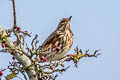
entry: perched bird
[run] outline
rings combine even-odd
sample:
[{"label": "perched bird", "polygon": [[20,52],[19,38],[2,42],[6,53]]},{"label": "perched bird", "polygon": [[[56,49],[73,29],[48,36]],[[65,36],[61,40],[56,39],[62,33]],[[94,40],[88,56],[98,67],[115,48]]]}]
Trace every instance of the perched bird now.
[{"label": "perched bird", "polygon": [[43,43],[40,49],[41,53],[40,51],[39,57],[43,59],[43,57],[45,57],[47,62],[51,61],[60,60],[70,49],[73,43],[73,34],[70,28],[70,21],[72,17],[71,15],[69,18],[62,18],[58,25],[58,26],[55,31],[51,33],[51,34]]}]

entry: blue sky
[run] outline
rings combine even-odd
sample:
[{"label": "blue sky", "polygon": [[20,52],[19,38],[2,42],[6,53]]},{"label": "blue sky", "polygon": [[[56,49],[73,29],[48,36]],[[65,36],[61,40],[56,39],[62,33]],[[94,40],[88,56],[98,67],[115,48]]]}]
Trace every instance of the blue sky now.
[{"label": "blue sky", "polygon": [[[58,77],[58,80],[110,80],[120,80],[120,75],[119,77],[120,71],[120,62],[119,64],[120,58],[120,29],[120,4],[119,6],[120,1],[118,0],[16,0],[17,16],[18,25],[21,26],[22,30],[26,30],[30,31],[34,36],[34,34],[38,34],[39,36],[40,44],[44,41],[49,34],[56,28],[61,18],[66,17],[73,16],[71,22],[71,28],[74,34],[74,43],[69,53],[74,53],[73,49],[78,45],[82,50],[90,49],[91,51],[90,50],[91,54],[94,50],[98,49],[102,49],[101,51],[102,55],[101,55],[97,58],[85,58],[81,59],[78,65],[78,68],[74,68],[73,62],[68,63],[73,66],[71,66],[71,68]],[[0,25],[1,25],[6,29],[10,28],[13,24],[12,9],[12,5],[10,1],[8,0],[0,0]],[[6,67],[11,59],[11,56],[8,54],[0,54],[0,68]],[[30,42],[29,38],[27,42]]]}]

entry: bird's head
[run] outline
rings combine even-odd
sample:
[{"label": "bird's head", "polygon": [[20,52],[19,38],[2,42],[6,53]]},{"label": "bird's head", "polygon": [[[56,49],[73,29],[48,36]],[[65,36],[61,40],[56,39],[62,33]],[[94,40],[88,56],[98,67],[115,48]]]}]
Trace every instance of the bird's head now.
[{"label": "bird's head", "polygon": [[62,30],[67,30],[65,29],[70,28],[70,23],[72,16],[68,17],[70,18],[62,18],[59,23],[57,29]]}]

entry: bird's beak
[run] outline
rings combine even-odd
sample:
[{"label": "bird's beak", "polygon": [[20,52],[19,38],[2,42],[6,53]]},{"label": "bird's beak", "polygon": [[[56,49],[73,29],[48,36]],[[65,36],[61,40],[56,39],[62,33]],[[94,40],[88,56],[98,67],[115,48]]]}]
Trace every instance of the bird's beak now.
[{"label": "bird's beak", "polygon": [[71,16],[67,19],[71,20],[72,16]]}]

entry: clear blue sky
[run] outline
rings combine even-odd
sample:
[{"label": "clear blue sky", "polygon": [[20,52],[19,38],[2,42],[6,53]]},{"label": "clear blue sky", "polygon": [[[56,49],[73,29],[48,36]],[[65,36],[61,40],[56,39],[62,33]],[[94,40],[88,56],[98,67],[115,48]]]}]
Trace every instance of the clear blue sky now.
[{"label": "clear blue sky", "polygon": [[[57,27],[58,23],[61,18],[66,17],[73,16],[72,19],[71,24],[71,28],[74,34],[74,43],[69,53],[74,53],[73,49],[78,45],[83,50],[90,49],[92,53],[95,49],[101,49],[102,55],[101,55],[97,58],[85,58],[81,59],[78,65],[79,66],[77,69],[72,66],[74,66],[72,62],[68,64],[72,65],[70,69],[65,72],[64,73],[64,74],[59,76],[57,80],[109,80],[120,80],[120,28],[120,1],[118,0],[16,0],[17,15],[18,25],[22,27],[22,30],[28,30],[32,32],[32,34],[38,34],[39,36],[40,43],[42,43],[51,32]],[[6,29],[12,27],[13,22],[12,11],[12,5],[10,1],[8,0],[0,0],[0,25],[1,25]],[[7,66],[9,61],[11,60],[11,56],[8,54],[0,54],[0,68],[3,68]],[[29,39],[28,42],[30,41]]]}]

